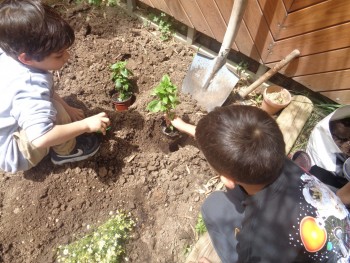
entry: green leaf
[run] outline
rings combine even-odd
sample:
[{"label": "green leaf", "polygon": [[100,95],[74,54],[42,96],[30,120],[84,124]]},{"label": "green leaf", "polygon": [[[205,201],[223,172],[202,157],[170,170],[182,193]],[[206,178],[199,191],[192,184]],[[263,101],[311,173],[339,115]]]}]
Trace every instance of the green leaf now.
[{"label": "green leaf", "polygon": [[165,104],[167,104],[169,100],[169,98],[168,97],[164,97],[163,99],[162,97],[162,102]]},{"label": "green leaf", "polygon": [[115,82],[115,87],[117,88],[121,88],[122,86],[122,84],[120,80],[118,78]]},{"label": "green leaf", "polygon": [[154,90],[154,91],[156,95],[161,94],[166,94],[166,92],[163,87],[156,87]]},{"label": "green leaf", "polygon": [[127,78],[128,76],[128,70],[125,68],[120,70],[122,71],[120,72],[121,74],[122,75]]},{"label": "green leaf", "polygon": [[164,75],[163,75],[161,80],[159,84],[152,90],[151,95],[155,97],[156,99],[147,106],[147,109],[156,112],[161,111],[159,112],[167,113],[174,109],[179,103],[177,96],[177,87],[174,85],[172,83],[169,76],[166,74]]},{"label": "green leaf", "polygon": [[176,102],[177,98],[175,96],[171,95],[170,94],[169,99],[171,102]]},{"label": "green leaf", "polygon": [[158,112],[160,107],[158,104],[161,103],[157,100],[154,100],[150,102],[147,106],[147,110],[151,111],[152,112]]}]

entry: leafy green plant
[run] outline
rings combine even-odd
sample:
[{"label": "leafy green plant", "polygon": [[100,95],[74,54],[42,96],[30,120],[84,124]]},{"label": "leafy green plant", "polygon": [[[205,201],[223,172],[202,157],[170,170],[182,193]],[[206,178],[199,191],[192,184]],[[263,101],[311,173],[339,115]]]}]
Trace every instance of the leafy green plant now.
[{"label": "leafy green plant", "polygon": [[57,262],[62,263],[76,263],[80,262],[99,263],[117,263],[122,262],[122,257],[125,256],[125,251],[124,246],[129,237],[130,232],[134,229],[135,224],[130,215],[119,211],[116,215],[112,216],[109,220],[99,227],[92,233],[70,244],[63,246],[59,246],[57,253]]},{"label": "leafy green plant", "polygon": [[130,78],[133,74],[130,70],[126,68],[126,61],[119,61],[119,62],[112,64],[110,68],[112,72],[111,78],[114,83],[114,86],[116,91],[118,95],[118,99],[119,101],[123,101],[131,97],[131,95],[132,95]]},{"label": "leafy green plant", "polygon": [[162,13],[158,16],[152,15],[151,20],[153,22],[158,25],[161,35],[160,37],[162,41],[166,41],[170,39],[172,36],[173,35],[172,24],[170,21],[170,17],[165,14],[166,13]]},{"label": "leafy green plant", "polygon": [[202,216],[203,215],[199,214],[195,228],[196,232],[198,235],[199,236],[205,233],[206,231],[207,233],[207,229]]},{"label": "leafy green plant", "polygon": [[106,5],[109,6],[114,7],[112,6],[117,6],[119,4],[119,0],[108,0]]},{"label": "leafy green plant", "polygon": [[183,253],[186,258],[187,258],[187,257],[190,253],[192,249],[192,246],[190,244],[186,244],[184,248],[184,249]]},{"label": "leafy green plant", "polygon": [[151,111],[152,112],[160,112],[164,113],[171,119],[175,118],[175,113],[174,111],[177,105],[180,103],[177,96],[177,87],[171,82],[170,78],[166,73],[162,78],[160,82],[152,91],[151,96],[155,96],[155,99],[150,102],[147,106],[147,110]]},{"label": "leafy green plant", "polygon": [[102,2],[102,0],[88,0],[88,3],[91,5],[95,5],[99,6]]},{"label": "leafy green plant", "polygon": [[241,61],[237,66],[237,72],[240,77],[247,71],[249,64],[247,62],[243,61]]}]

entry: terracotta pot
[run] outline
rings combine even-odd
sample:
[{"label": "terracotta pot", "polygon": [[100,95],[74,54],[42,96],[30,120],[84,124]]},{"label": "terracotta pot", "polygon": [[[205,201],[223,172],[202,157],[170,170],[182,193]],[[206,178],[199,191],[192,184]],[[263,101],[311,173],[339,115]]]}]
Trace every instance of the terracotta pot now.
[{"label": "terracotta pot", "polygon": [[123,111],[128,110],[129,107],[132,103],[133,96],[130,96],[130,97],[123,101],[118,100],[118,94],[114,94],[112,97],[112,101],[114,105],[116,111]]},{"label": "terracotta pot", "polygon": [[280,86],[274,85],[275,86],[270,86],[265,89],[263,93],[263,100],[262,104],[260,108],[262,109],[271,115],[275,114],[284,108],[290,103],[292,98],[290,92],[286,89]]}]

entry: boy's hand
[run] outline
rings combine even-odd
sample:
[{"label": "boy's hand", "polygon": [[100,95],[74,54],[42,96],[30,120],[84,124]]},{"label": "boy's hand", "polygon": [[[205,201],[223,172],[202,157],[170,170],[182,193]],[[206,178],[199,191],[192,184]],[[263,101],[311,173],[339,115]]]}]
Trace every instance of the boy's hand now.
[{"label": "boy's hand", "polygon": [[76,121],[82,120],[85,116],[83,110],[73,107],[69,106],[65,108],[67,109],[66,110],[70,117],[73,122]]},{"label": "boy's hand", "polygon": [[166,122],[169,123],[169,122],[177,129],[182,132],[184,132],[194,137],[195,135],[195,130],[196,126],[189,124],[185,122],[180,118],[176,116],[175,116],[173,120],[169,120],[171,119],[166,115],[165,116]]},{"label": "boy's hand", "polygon": [[100,132],[104,135],[106,134],[106,130],[109,125],[110,125],[110,121],[106,113],[104,112],[102,112],[100,113],[84,119],[83,120],[86,124],[88,128],[89,132]]},{"label": "boy's hand", "polygon": [[172,125],[176,128],[181,131],[183,131],[185,126],[187,125],[187,123],[183,121],[180,117],[175,116],[173,120],[169,120]]}]

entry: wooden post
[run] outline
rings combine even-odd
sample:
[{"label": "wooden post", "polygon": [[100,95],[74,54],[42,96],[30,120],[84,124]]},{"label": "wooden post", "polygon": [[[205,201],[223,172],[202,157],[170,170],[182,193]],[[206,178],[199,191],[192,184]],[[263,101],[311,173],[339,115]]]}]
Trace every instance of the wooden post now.
[{"label": "wooden post", "polygon": [[195,41],[197,33],[197,32],[194,28],[188,27],[187,30],[187,43],[188,45],[192,45]]},{"label": "wooden post", "polygon": [[127,0],[127,8],[129,12],[133,12],[135,10],[136,6],[136,0]]},{"label": "wooden post", "polygon": [[256,75],[256,78],[258,78],[268,71],[269,68],[266,66],[262,64],[260,64],[258,69],[255,75]]},{"label": "wooden post", "polygon": [[276,121],[280,128],[283,134],[284,140],[286,144],[286,154],[288,154],[292,148],[299,135],[301,131],[311,114],[313,109],[313,104],[310,99],[304,96],[300,95],[295,95],[292,100],[290,104],[283,110],[277,118]]}]

